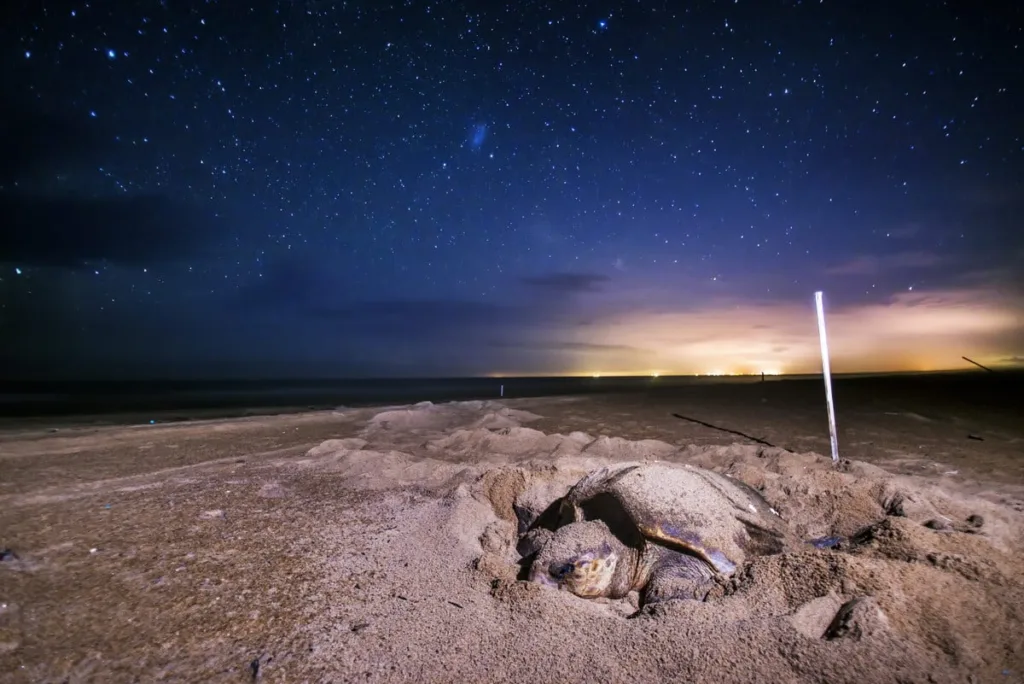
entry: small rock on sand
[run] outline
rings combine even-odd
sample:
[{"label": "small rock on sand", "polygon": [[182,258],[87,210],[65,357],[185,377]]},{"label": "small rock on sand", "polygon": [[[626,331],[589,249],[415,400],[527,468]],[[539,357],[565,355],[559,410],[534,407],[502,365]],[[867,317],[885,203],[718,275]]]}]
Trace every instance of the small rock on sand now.
[{"label": "small rock on sand", "polygon": [[872,596],[862,596],[849,601],[842,606],[824,633],[824,638],[831,640],[842,638],[852,638],[856,640],[877,635],[888,630],[888,619]]},{"label": "small rock on sand", "polygon": [[796,630],[805,636],[812,639],[819,639],[826,631],[843,605],[842,601],[834,592],[814,599],[800,606],[790,618],[790,622]]}]

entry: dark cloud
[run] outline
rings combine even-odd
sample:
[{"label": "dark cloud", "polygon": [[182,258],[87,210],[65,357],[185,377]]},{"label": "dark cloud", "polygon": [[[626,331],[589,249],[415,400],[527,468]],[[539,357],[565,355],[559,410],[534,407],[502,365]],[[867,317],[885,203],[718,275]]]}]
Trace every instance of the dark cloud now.
[{"label": "dark cloud", "polygon": [[53,180],[66,173],[74,175],[77,168],[96,169],[110,153],[110,139],[94,122],[79,120],[0,102],[0,185],[5,189],[0,196],[0,259],[28,266],[80,267],[89,262],[105,261],[119,265],[154,265],[203,255],[215,236],[223,237],[226,223],[209,211],[156,194],[99,197],[76,194],[52,193]]},{"label": "dark cloud", "polygon": [[332,289],[321,270],[310,267],[309,262],[297,259],[275,260],[264,268],[261,276],[246,284],[229,302],[230,308],[243,311],[272,309],[276,307],[296,308],[306,310],[314,306],[314,299],[317,294]]},{"label": "dark cloud", "polygon": [[923,228],[921,222],[908,221],[892,227],[886,230],[887,237],[899,240],[908,240],[916,237],[922,232]]},{"label": "dark cloud", "polygon": [[0,197],[0,253],[6,261],[26,265],[74,268],[102,260],[121,265],[143,265],[172,262],[200,254],[209,243],[210,236],[223,232],[220,220],[211,214],[161,196],[131,196],[97,199],[57,198],[7,195]]},{"label": "dark cloud", "polygon": [[554,293],[563,293],[594,292],[601,291],[599,285],[610,280],[608,276],[598,274],[570,273],[566,272],[534,277],[522,277],[522,282],[532,287]]},{"label": "dark cloud", "polygon": [[246,315],[268,315],[301,320],[333,330],[361,335],[422,337],[450,334],[457,329],[461,335],[471,330],[525,324],[543,318],[544,314],[540,309],[519,304],[452,298],[406,298],[390,297],[369,291],[354,278],[311,267],[305,259],[279,261],[267,267],[263,277],[242,288],[228,304],[228,310]]},{"label": "dark cloud", "polygon": [[374,301],[362,302],[340,307],[326,307],[310,309],[310,313],[323,320],[342,326],[356,327],[365,332],[423,334],[470,327],[524,322],[527,312],[519,307],[494,303],[464,300],[410,300]]},{"label": "dark cloud", "polygon": [[595,352],[610,352],[614,351],[625,352],[644,352],[648,351],[631,345],[615,344],[605,344],[562,341],[538,342],[525,341],[521,342],[513,342],[495,341],[488,344],[492,347],[502,349],[513,349],[539,351],[572,351]]},{"label": "dark cloud", "polygon": [[29,179],[45,172],[55,172],[70,165],[95,160],[101,153],[103,145],[102,135],[97,127],[87,122],[76,121],[68,118],[5,103],[0,103],[0,184],[8,184]]},{"label": "dark cloud", "polygon": [[451,297],[391,297],[368,288],[352,275],[311,267],[309,259],[298,258],[281,260],[267,266],[262,277],[241,289],[229,303],[229,309],[246,314],[268,314],[307,321],[335,329],[366,335],[455,337],[480,334],[495,330],[529,329],[566,321],[566,301],[560,297],[551,295],[586,291],[607,278],[597,275],[575,274],[557,274],[524,280],[545,291],[517,299],[494,300]]},{"label": "dark cloud", "polygon": [[933,268],[948,263],[949,260],[935,253],[920,251],[906,251],[897,253],[876,255],[865,254],[855,256],[845,261],[825,268],[825,273],[829,275],[848,276],[873,276],[896,271],[908,271],[912,269],[922,269]]}]

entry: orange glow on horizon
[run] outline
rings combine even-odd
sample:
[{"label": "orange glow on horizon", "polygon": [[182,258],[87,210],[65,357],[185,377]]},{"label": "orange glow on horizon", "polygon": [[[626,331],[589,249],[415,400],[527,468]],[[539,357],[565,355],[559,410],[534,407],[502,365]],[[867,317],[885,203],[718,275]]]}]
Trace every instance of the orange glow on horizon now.
[{"label": "orange glow on horizon", "polygon": [[[559,337],[579,344],[579,349],[560,355],[567,376],[750,375],[817,374],[821,372],[820,348],[813,302],[810,296],[806,305],[787,303],[760,305],[723,302],[687,312],[638,311],[596,319],[584,330],[564,330]],[[966,355],[986,365],[1000,365],[1001,361],[1019,358],[1024,321],[1022,302],[1010,301],[984,289],[901,293],[887,302],[830,309],[826,292],[826,321],[833,373],[924,371],[963,369],[970,366],[960,358]]]}]

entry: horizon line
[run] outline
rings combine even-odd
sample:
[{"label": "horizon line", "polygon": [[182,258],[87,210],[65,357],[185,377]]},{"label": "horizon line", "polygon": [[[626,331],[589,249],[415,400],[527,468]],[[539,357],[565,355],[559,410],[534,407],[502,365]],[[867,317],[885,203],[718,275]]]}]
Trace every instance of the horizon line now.
[{"label": "horizon line", "polygon": [[[561,380],[644,379],[651,380],[737,378],[771,378],[776,380],[818,378],[824,377],[823,371],[792,373],[706,373],[692,374],[670,373],[613,373],[533,374],[510,374],[391,376],[327,376],[323,377],[305,376],[247,377],[178,377],[62,378],[28,378],[0,380],[0,388],[5,385],[54,383],[162,383],[231,382],[254,383],[299,382],[447,381],[458,380]],[[983,376],[1005,372],[1024,371],[1024,364],[998,365],[989,372],[976,367],[918,370],[873,370],[832,372],[831,377],[925,375],[967,373]]]}]

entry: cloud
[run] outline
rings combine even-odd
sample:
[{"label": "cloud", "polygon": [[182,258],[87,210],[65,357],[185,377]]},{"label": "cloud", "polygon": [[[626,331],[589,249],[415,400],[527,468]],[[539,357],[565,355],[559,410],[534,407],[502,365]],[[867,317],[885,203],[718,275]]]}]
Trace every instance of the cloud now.
[{"label": "cloud", "polygon": [[104,156],[114,151],[94,122],[87,122],[0,102],[0,185],[8,188],[0,194],[0,260],[24,266],[76,268],[104,260],[114,265],[150,265],[203,256],[225,233],[226,223],[211,211],[158,194],[116,195],[101,197],[52,192],[57,176],[82,179],[93,177]]},{"label": "cloud", "polygon": [[324,320],[335,324],[357,326],[365,332],[393,332],[414,335],[459,329],[465,332],[466,328],[500,324],[520,323],[527,312],[523,308],[497,303],[467,300],[443,299],[409,299],[359,302],[344,306],[310,309],[311,313]]},{"label": "cloud", "polygon": [[547,334],[561,326],[574,326],[581,317],[607,314],[608,305],[604,297],[579,298],[574,295],[593,292],[607,277],[593,274],[558,273],[517,280],[529,286],[524,291],[506,287],[501,297],[472,299],[424,294],[414,298],[399,290],[386,292],[387,283],[369,285],[348,273],[315,267],[304,258],[268,264],[262,277],[243,288],[231,299],[226,301],[222,318],[236,321],[248,330],[263,329],[261,345],[275,344],[280,355],[297,344],[289,335],[318,339],[345,359],[357,354],[366,361],[363,372],[390,374],[433,372],[443,374],[507,372],[559,373],[574,354],[643,354],[643,350],[608,347],[576,339],[557,340]]},{"label": "cloud", "polygon": [[488,343],[492,347],[502,349],[512,349],[538,351],[550,351],[563,352],[567,351],[580,352],[644,352],[645,350],[630,345],[614,344],[603,344],[583,342],[557,341],[521,341],[511,342],[496,341]]},{"label": "cloud", "polygon": [[609,277],[605,275],[597,274],[567,273],[567,272],[534,277],[522,277],[522,282],[532,287],[551,292],[565,294],[583,292],[596,292],[601,290],[599,285],[608,281]]},{"label": "cloud", "polygon": [[992,208],[1019,208],[1024,202],[1024,183],[1017,179],[1000,181],[989,178],[982,182],[968,183],[958,182],[956,194],[957,198],[975,207]]},{"label": "cloud", "polygon": [[923,269],[935,267],[944,264],[947,260],[935,253],[908,251],[894,254],[876,255],[861,255],[844,262],[825,268],[825,274],[839,276],[875,276],[903,269]]},{"label": "cloud", "polygon": [[428,348],[438,355],[455,350],[464,357],[496,359],[500,349],[507,355],[545,351],[554,354],[597,350],[599,345],[587,345],[579,341],[546,342],[545,332],[564,325],[575,326],[582,317],[608,312],[606,301],[580,302],[571,295],[598,291],[597,284],[609,279],[597,274],[558,273],[519,279],[530,287],[525,294],[507,290],[503,298],[468,299],[439,296],[412,297],[370,289],[345,273],[316,268],[304,259],[297,258],[268,265],[262,277],[242,288],[226,303],[225,314],[270,322],[275,326],[302,330],[306,333],[362,341],[368,344],[401,349],[404,356],[413,345],[417,353]]},{"label": "cloud", "polygon": [[292,258],[275,260],[264,267],[261,275],[245,284],[228,303],[228,308],[248,313],[254,311],[266,311],[279,308],[294,310],[306,310],[317,305],[315,299],[318,294],[344,292],[344,288],[330,278],[327,272],[311,266],[309,261]]},{"label": "cloud", "polygon": [[71,164],[81,163],[96,158],[102,150],[101,137],[96,127],[68,118],[5,103],[0,103],[0,184],[10,184],[16,181],[24,181],[38,174],[58,168],[65,169]]},{"label": "cloud", "polygon": [[986,289],[1005,296],[1024,298],[1024,249],[1019,249],[1015,252],[1010,249],[1004,249],[998,261],[993,260],[977,261],[976,266],[951,275],[949,279],[954,286],[965,289]]},{"label": "cloud", "polygon": [[[565,337],[597,345],[622,349],[600,360],[606,365],[594,368],[594,359],[580,352],[565,370],[578,373],[644,373],[654,369],[666,373],[820,372],[819,342],[813,309],[809,303],[777,302],[757,305],[739,300],[714,300],[698,309],[683,311],[637,307],[632,311],[598,318],[586,329],[565,330]],[[900,293],[884,301],[829,307],[826,297],[828,333],[833,367],[837,372],[910,369],[924,370],[963,367],[962,355],[984,362],[1018,355],[1024,347],[1024,299],[981,288]],[[641,357],[630,350],[634,348],[648,351]]]},{"label": "cloud", "polygon": [[[59,357],[93,373],[126,373],[131,356],[139,375],[156,372],[333,376],[341,375],[564,374],[591,374],[821,372],[813,300],[806,289],[785,298],[754,298],[743,282],[733,286],[687,274],[634,280],[624,274],[609,291],[591,294],[607,277],[557,273],[532,279],[541,285],[500,288],[501,298],[461,299],[452,293],[426,291],[410,299],[402,289],[340,268],[327,268],[301,256],[265,265],[262,276],[240,290],[213,295],[202,282],[172,301],[139,303],[135,308],[77,317],[68,301],[105,301],[98,280],[61,270],[62,288],[54,278],[40,279],[34,299],[16,316],[12,335],[0,343],[0,357],[11,367],[17,359],[36,358],[38,369],[51,369],[48,359]],[[963,355],[986,365],[1012,363],[1024,355],[1024,292],[981,272],[943,289],[920,289],[866,302],[841,298],[842,288],[825,289],[829,337],[835,371],[964,368]],[[39,320],[51,322],[40,336]]]},{"label": "cloud", "polygon": [[347,274],[316,267],[308,259],[294,258],[274,262],[266,267],[263,277],[252,281],[240,290],[228,303],[228,309],[250,315],[275,314],[327,324],[335,328],[356,328],[362,332],[393,332],[413,335],[441,328],[491,325],[506,322],[520,323],[529,311],[520,306],[496,301],[429,297],[391,297],[379,292],[368,292]]},{"label": "cloud", "polygon": [[96,199],[56,198],[8,195],[0,197],[0,253],[7,262],[34,266],[79,267],[102,260],[124,265],[141,265],[170,262],[197,255],[211,242],[212,236],[223,232],[221,222],[213,215],[158,195],[141,195]]},{"label": "cloud", "polygon": [[[567,304],[566,295],[600,291],[596,284],[609,280],[605,275],[591,274],[559,273],[519,279],[531,289],[526,296],[519,295],[517,299],[468,299],[425,296],[421,297],[389,296],[378,290],[366,290],[365,283],[344,273],[316,266],[312,260],[300,257],[272,262],[264,268],[263,275],[240,289],[230,302],[230,308],[253,312],[281,309],[293,315],[333,321],[337,324],[353,322],[365,327],[400,328],[404,323],[410,330],[430,328],[435,326],[537,324],[564,316]],[[516,293],[508,292],[507,297],[516,297]]]},{"label": "cloud", "polygon": [[917,222],[908,222],[891,228],[886,231],[886,236],[890,238],[901,239],[910,239],[918,236],[921,232],[923,228],[922,224]]},{"label": "cloud", "polygon": [[[541,374],[563,375],[568,372],[586,373],[607,372],[647,373],[658,370],[649,363],[655,356],[654,352],[639,346],[558,339],[522,339],[523,330],[511,330],[509,340],[488,340],[482,353],[477,354],[478,358],[486,361],[487,373],[499,372],[504,375],[522,375]],[[526,331],[526,335],[543,336],[558,325],[558,321],[551,321],[547,327]],[[628,367],[618,364],[623,359],[628,359]]]}]

